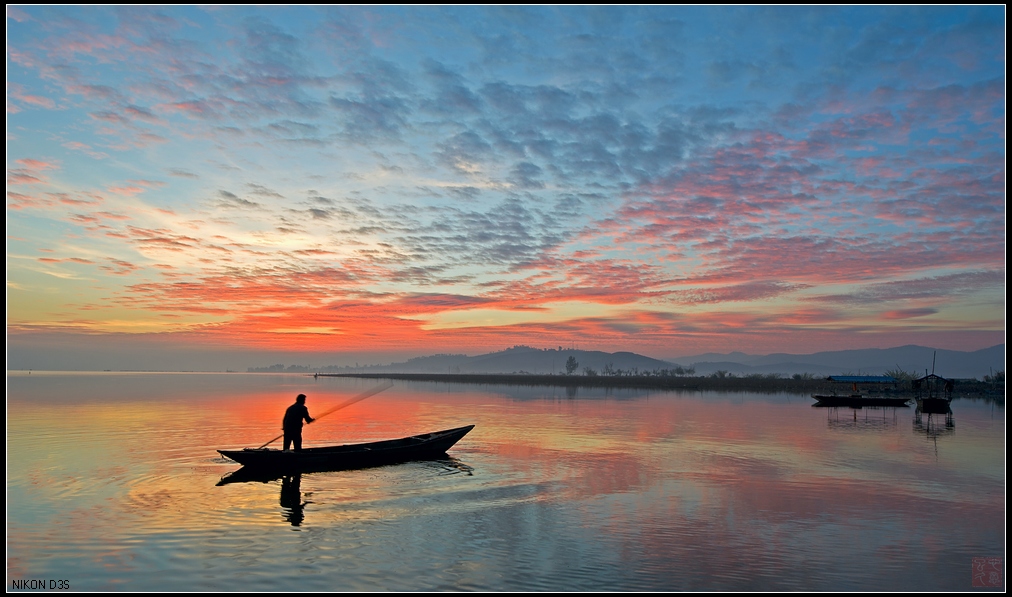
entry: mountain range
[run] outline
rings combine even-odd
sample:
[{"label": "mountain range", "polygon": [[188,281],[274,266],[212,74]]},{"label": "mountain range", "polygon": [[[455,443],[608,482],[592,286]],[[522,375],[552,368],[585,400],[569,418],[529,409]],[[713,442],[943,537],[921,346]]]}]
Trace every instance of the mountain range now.
[{"label": "mountain range", "polygon": [[[820,352],[811,354],[787,354],[751,355],[739,352],[723,354],[709,353],[679,358],[677,362],[660,360],[629,352],[612,353],[571,349],[543,349],[521,346],[481,355],[443,354],[414,358],[405,362],[354,368],[355,372],[442,373],[529,373],[534,374],[565,373],[568,357],[573,357],[578,365],[574,373],[581,374],[588,368],[602,375],[609,371],[644,372],[667,370],[673,374],[678,370],[696,375],[706,375],[718,371],[724,371],[738,375],[779,373],[786,376],[807,373],[819,376],[842,374],[878,375],[897,368],[920,376],[931,371],[949,378],[981,378],[993,372],[1005,370],[1005,344],[1000,344],[982,350],[967,352],[940,349],[911,345],[885,349],[864,349]],[[328,367],[319,371],[348,371],[353,368]]]}]

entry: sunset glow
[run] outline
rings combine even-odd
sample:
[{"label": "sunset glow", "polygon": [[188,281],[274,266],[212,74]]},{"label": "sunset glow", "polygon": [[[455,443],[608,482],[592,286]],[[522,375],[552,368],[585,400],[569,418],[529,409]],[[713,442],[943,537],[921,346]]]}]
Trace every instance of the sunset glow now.
[{"label": "sunset glow", "polygon": [[102,368],[86,356],[106,353],[111,367],[129,357],[154,369],[246,367],[280,360],[342,365],[448,352],[476,354],[520,344],[637,352],[665,360],[705,352],[795,353],[914,344],[973,351],[1005,341],[1005,7],[557,7],[176,7],[8,6],[7,179],[7,310],[8,368]]}]

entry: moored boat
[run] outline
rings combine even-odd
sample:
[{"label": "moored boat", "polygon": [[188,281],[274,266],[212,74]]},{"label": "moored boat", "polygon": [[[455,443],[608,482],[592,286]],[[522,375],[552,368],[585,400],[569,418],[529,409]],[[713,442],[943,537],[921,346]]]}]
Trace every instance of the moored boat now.
[{"label": "moored boat", "polygon": [[308,472],[357,468],[412,461],[434,459],[445,455],[447,451],[475,426],[469,426],[422,434],[399,439],[357,444],[311,448],[295,451],[261,448],[247,448],[239,450],[217,450],[220,454],[251,469],[293,472]]},{"label": "moored boat", "polygon": [[954,381],[932,373],[921,378],[913,380],[912,385],[916,395],[915,397],[918,409],[925,413],[934,414],[944,414],[950,411],[950,404],[952,400],[952,394],[954,387]]},{"label": "moored boat", "polygon": [[[867,407],[905,407],[909,401],[909,397],[896,396],[895,393],[899,380],[890,376],[860,376],[849,375],[845,376],[829,376],[827,381],[851,385],[852,391],[848,394],[813,394],[812,398],[817,401],[813,406],[841,407],[842,406],[858,408]],[[877,389],[874,396],[859,392],[859,386],[863,387],[870,386]]]},{"label": "moored boat", "polygon": [[895,397],[886,397],[868,396],[859,394],[851,395],[821,395],[813,394],[812,398],[816,400],[815,406],[825,406],[874,407],[903,407],[908,406],[909,398]]}]

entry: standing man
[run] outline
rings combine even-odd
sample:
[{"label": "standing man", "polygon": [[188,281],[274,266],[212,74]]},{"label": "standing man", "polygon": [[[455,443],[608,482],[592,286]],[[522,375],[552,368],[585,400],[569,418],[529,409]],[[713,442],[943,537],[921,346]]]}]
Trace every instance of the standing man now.
[{"label": "standing man", "polygon": [[290,445],[294,444],[294,451],[301,451],[302,447],[302,435],[303,419],[307,423],[311,423],[315,420],[309,416],[307,407],[305,405],[306,395],[300,393],[295,400],[297,401],[286,410],[283,421],[284,443],[284,451],[289,450]]}]

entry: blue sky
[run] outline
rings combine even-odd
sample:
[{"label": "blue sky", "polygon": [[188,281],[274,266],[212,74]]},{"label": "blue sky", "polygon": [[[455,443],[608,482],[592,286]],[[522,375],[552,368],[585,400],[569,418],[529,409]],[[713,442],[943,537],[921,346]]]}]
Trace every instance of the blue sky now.
[{"label": "blue sky", "polygon": [[97,345],[123,358],[142,352],[159,361],[198,350],[202,363],[241,364],[258,355],[300,355],[340,363],[444,352],[474,353],[521,344],[635,351],[661,358],[712,351],[795,352],[918,344],[968,351],[1004,342],[1005,266],[1004,7],[110,7],[8,6],[8,365],[31,366],[59,352],[61,367],[84,366]]}]

